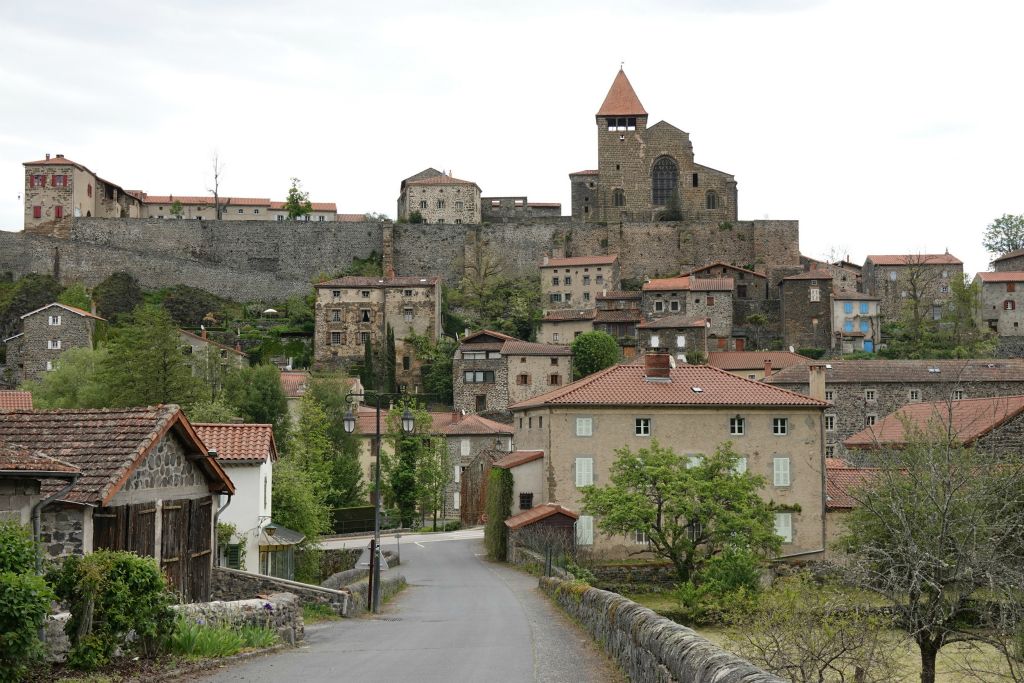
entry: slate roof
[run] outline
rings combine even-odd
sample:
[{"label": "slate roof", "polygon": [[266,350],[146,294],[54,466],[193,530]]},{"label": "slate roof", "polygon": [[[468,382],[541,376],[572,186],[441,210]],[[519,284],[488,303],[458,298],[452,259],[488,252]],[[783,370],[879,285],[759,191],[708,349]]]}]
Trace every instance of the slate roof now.
[{"label": "slate roof", "polygon": [[942,254],[919,254],[897,255],[869,255],[865,258],[876,265],[889,266],[924,265],[962,265],[962,261],[949,253]]},{"label": "slate roof", "polygon": [[544,452],[539,450],[518,450],[510,453],[492,463],[492,466],[505,469],[511,469],[524,464],[540,459],[544,457]]},{"label": "slate roof", "polygon": [[721,352],[709,352],[707,364],[725,370],[744,370],[763,369],[765,360],[770,361],[773,371],[795,365],[808,363],[813,359],[794,353],[782,351],[743,351]]},{"label": "slate roof", "polygon": [[505,520],[505,525],[511,529],[518,529],[540,521],[556,514],[562,514],[574,520],[578,519],[578,514],[556,503],[546,503],[519,513]]},{"label": "slate roof", "polygon": [[473,181],[459,179],[445,174],[438,175],[414,180],[408,180],[405,185],[418,185],[422,186],[445,185],[470,185],[479,188],[479,186]]},{"label": "slate roof", "polygon": [[15,445],[11,446],[0,444],[0,474],[6,472],[29,473],[38,473],[41,477],[47,474],[63,477],[64,475],[75,474],[80,471],[78,467],[51,457],[39,452]]},{"label": "slate roof", "polygon": [[675,328],[696,327],[703,328],[706,324],[706,319],[702,317],[698,318],[691,317],[686,314],[676,314],[643,323],[637,326],[640,329],[656,329]]},{"label": "slate roof", "polygon": [[240,424],[194,423],[193,427],[207,448],[218,451],[218,459],[229,464],[258,464],[266,462],[268,458],[273,462],[277,460],[278,456],[273,434],[273,426],[269,424]]},{"label": "slate roof", "polygon": [[978,272],[977,277],[984,283],[1024,282],[1024,272]]},{"label": "slate roof", "polygon": [[329,288],[333,287],[344,288],[370,288],[428,286],[434,286],[439,280],[438,276],[419,277],[415,276],[377,277],[348,276],[317,283],[314,288]]},{"label": "slate roof", "polygon": [[560,388],[514,404],[510,408],[514,410],[542,406],[571,405],[639,405],[644,406],[667,405],[692,406],[774,406],[823,408],[831,404],[807,396],[736,376],[713,367],[682,364],[670,370],[670,382],[650,381],[645,378],[645,368],[641,365],[617,365],[598,372]]},{"label": "slate roof", "polygon": [[546,262],[542,261],[539,267],[558,267],[610,265],[615,263],[618,259],[618,255],[596,255],[592,256],[583,256],[559,258],[548,258]]},{"label": "slate roof", "polygon": [[646,116],[647,114],[624,71],[620,68],[596,116]]},{"label": "slate roof", "polygon": [[[973,359],[969,360],[835,360],[824,362],[827,383],[877,383],[948,382],[952,383],[987,382],[1024,382],[1024,359]],[[764,381],[771,384],[808,384],[808,367],[795,365],[781,370]]]},{"label": "slate roof", "polygon": [[[459,348],[470,351],[477,350],[499,350],[503,356],[510,355],[528,356],[532,355],[547,356],[564,356],[572,354],[571,347],[562,345],[554,345],[524,341],[503,333],[485,329],[473,333],[463,338]],[[494,337],[497,341],[473,341],[484,336]]]},{"label": "slate roof", "polygon": [[850,494],[869,483],[879,472],[878,468],[853,467],[845,464],[837,467],[826,465],[826,475],[825,490],[826,498],[825,502],[827,510],[851,510],[858,504]]},{"label": "slate roof", "polygon": [[32,396],[30,392],[24,391],[0,390],[0,410],[33,410]]},{"label": "slate roof", "polygon": [[39,451],[80,468],[83,474],[62,500],[79,503],[105,505],[120,489],[154,446],[172,429],[183,440],[210,482],[210,492],[234,493],[234,486],[216,460],[206,456],[204,445],[177,405],[160,405],[156,406],[119,409],[76,409],[0,412],[0,441]]},{"label": "slate roof", "polygon": [[543,322],[555,322],[574,321],[593,320],[595,316],[595,309],[553,309],[544,313]]},{"label": "slate roof", "polygon": [[596,309],[595,319],[595,323],[636,322],[642,321],[642,311],[638,308],[630,308],[626,309]]},{"label": "slate roof", "polygon": [[949,401],[909,404],[867,428],[847,438],[843,443],[848,448],[868,449],[890,445],[899,446],[907,442],[906,426],[926,432],[930,425],[940,425],[944,431],[948,429],[959,442],[968,445],[1024,413],[1024,395]]}]

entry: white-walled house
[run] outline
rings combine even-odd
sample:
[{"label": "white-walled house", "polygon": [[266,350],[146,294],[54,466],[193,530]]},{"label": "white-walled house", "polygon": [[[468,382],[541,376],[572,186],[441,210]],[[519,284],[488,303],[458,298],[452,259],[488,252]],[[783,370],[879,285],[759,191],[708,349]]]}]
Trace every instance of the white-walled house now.
[{"label": "white-walled house", "polygon": [[[273,574],[269,547],[278,544],[267,542],[265,529],[271,521],[272,510],[273,464],[278,458],[271,424],[197,424],[192,425],[207,448],[217,452],[217,460],[235,484],[235,493],[228,506],[219,514],[219,522],[235,525],[236,533],[226,551],[224,559],[226,566],[251,572]],[[227,497],[222,495],[220,505],[227,503]],[[268,552],[261,552],[261,548],[268,548]]]}]

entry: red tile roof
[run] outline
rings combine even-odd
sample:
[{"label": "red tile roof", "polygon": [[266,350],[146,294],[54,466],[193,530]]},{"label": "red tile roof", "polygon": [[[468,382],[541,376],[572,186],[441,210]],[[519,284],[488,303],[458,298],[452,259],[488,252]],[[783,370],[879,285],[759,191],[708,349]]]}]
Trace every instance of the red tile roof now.
[{"label": "red tile roof", "polygon": [[556,322],[579,321],[593,320],[595,316],[595,309],[553,309],[544,313],[543,322]]},{"label": "red tile roof", "polygon": [[[467,435],[508,434],[513,432],[509,426],[476,416],[463,415],[453,411],[430,412],[431,422],[431,434],[448,436]],[[376,409],[372,407],[360,406],[356,414],[357,424],[357,433],[364,436],[374,436],[376,427]],[[387,432],[387,410],[382,408],[380,417],[382,434]],[[459,424],[466,421],[465,425]]]},{"label": "red tile roof", "polygon": [[782,351],[735,351],[731,352],[709,352],[707,364],[725,370],[740,370],[763,369],[765,360],[770,361],[773,371],[798,364],[805,364],[813,360],[799,354]]},{"label": "red tile roof", "polygon": [[590,256],[583,256],[559,258],[548,258],[540,263],[540,267],[568,267],[575,266],[608,265],[616,263],[618,258],[617,255],[594,255]]},{"label": "red tile roof", "polygon": [[717,261],[690,271],[687,275],[694,275],[716,267],[722,267],[742,272],[761,278],[766,278],[765,274],[730,264],[721,261]]},{"label": "red tile roof", "polygon": [[478,338],[485,337],[492,337],[500,342],[509,341],[516,341],[517,338],[497,331],[486,329],[482,329],[471,333],[462,339],[462,344],[470,343],[471,341],[478,340],[478,343],[487,343]]},{"label": "red tile roof", "polygon": [[291,398],[299,398],[305,394],[310,378],[310,373],[303,371],[282,371],[280,374],[280,381],[282,389],[286,397]]},{"label": "red tile roof", "polygon": [[540,521],[556,514],[562,514],[574,520],[578,519],[578,514],[556,503],[547,503],[532,508],[517,514],[505,520],[505,525],[511,529],[518,529]]},{"label": "red tile roof", "polygon": [[1024,282],[1024,272],[978,272],[977,277],[984,283]]},{"label": "red tile roof", "polygon": [[824,270],[812,270],[788,276],[783,278],[783,281],[790,280],[831,280],[833,275],[829,272]]},{"label": "red tile roof", "polygon": [[642,319],[642,313],[639,308],[631,308],[627,309],[597,309],[594,321],[596,323],[638,322]]},{"label": "red tile roof", "polygon": [[706,318],[696,318],[683,314],[675,314],[650,321],[637,325],[638,329],[657,329],[693,327],[702,328],[706,326]]},{"label": "red tile roof", "polygon": [[876,468],[853,467],[847,464],[838,467],[826,466],[826,510],[850,510],[858,505],[852,494],[872,481],[880,470]]},{"label": "red tile roof", "polygon": [[623,70],[619,70],[596,116],[646,116],[647,114]]},{"label": "red tile roof", "polygon": [[504,469],[512,469],[518,466],[544,458],[544,452],[539,450],[518,450],[510,453],[492,463],[492,466]]},{"label": "red tile roof", "polygon": [[511,435],[513,431],[511,425],[504,424],[475,415],[464,415],[453,413],[452,421],[440,431],[448,436],[502,434]]},{"label": "red tile roof", "polygon": [[35,161],[23,162],[23,166],[33,166],[40,165],[53,166],[68,165],[76,167],[93,175],[96,175],[83,165],[61,156],[54,156],[48,159],[43,159]]},{"label": "red tile roof", "polygon": [[678,277],[654,279],[647,281],[642,287],[643,291],[660,291],[683,290],[689,290],[689,276],[684,275]]},{"label": "red tile roof", "polygon": [[596,298],[598,300],[638,300],[642,298],[642,291],[636,291],[612,290],[610,291],[604,291],[597,293]]},{"label": "red tile roof", "polygon": [[32,396],[30,392],[24,391],[0,390],[0,410],[33,410]]},{"label": "red tile roof", "polygon": [[346,276],[318,283],[313,287],[318,288],[373,288],[396,287],[418,287],[435,286],[440,278],[436,276],[428,276],[422,277],[412,276],[380,277]]},{"label": "red tile roof", "polygon": [[367,220],[365,214],[358,214],[338,213],[337,216],[337,221],[344,222],[364,222]]},{"label": "red tile roof", "polygon": [[520,402],[509,407],[514,410],[547,405],[640,405],[644,406],[665,405],[696,406],[777,406],[823,408],[831,405],[807,396],[736,376],[713,367],[682,364],[670,370],[670,382],[650,381],[645,378],[645,368],[641,365],[616,365],[560,388]]},{"label": "red tile roof", "polygon": [[849,437],[843,442],[846,447],[865,449],[905,445],[912,434],[908,435],[907,428],[925,433],[934,426],[948,432],[961,443],[968,445],[1024,413],[1024,395],[987,398],[965,399],[957,401],[909,404],[867,428]]},{"label": "red tile roof", "polygon": [[217,451],[219,459],[229,464],[258,464],[268,461],[276,461],[278,456],[273,435],[273,426],[269,424],[226,424],[194,423],[193,427],[207,448]]},{"label": "red tile roof", "polygon": [[[953,384],[966,384],[972,382],[1024,382],[1024,359],[940,360],[880,360],[833,360],[825,362],[826,383],[874,383],[947,382]],[[807,384],[809,378],[807,366],[795,365],[781,370],[764,381],[773,384]]]},{"label": "red tile roof", "polygon": [[20,411],[0,412],[0,441],[40,451],[80,468],[83,474],[63,500],[80,503],[106,505],[160,440],[172,429],[181,438],[189,455],[193,455],[209,481],[211,492],[234,493],[234,486],[215,459],[206,457],[204,445],[177,405],[161,405],[157,406],[119,409],[72,409],[41,411]]},{"label": "red tile roof", "polygon": [[1018,249],[1006,253],[993,259],[991,263],[995,263],[1004,260],[1024,256],[1024,249]]},{"label": "red tile roof", "polygon": [[48,309],[55,306],[60,308],[68,312],[84,317],[102,321],[105,319],[82,309],[57,302],[53,302],[22,315],[20,319],[24,319],[30,316]]},{"label": "red tile roof", "polygon": [[954,265],[962,265],[962,261],[949,253],[942,254],[919,254],[897,255],[868,255],[866,259],[877,265],[888,266],[923,265],[937,265],[941,264]]},{"label": "red tile roof", "polygon": [[734,281],[732,278],[698,278],[691,276],[689,279],[689,287],[690,291],[699,291],[703,292],[714,291],[733,291]]},{"label": "red tile roof", "polygon": [[79,473],[80,469],[75,466],[48,456],[38,451],[34,452],[28,449],[18,446],[8,446],[0,443],[0,475],[5,472],[16,472],[23,473],[30,472],[42,475],[51,474],[58,476]]},{"label": "red tile roof", "polygon": [[179,329],[179,333],[184,336],[191,339],[214,346],[221,349],[232,353],[244,358],[249,356],[245,352],[230,346],[217,342],[212,339],[198,335],[183,329]]}]

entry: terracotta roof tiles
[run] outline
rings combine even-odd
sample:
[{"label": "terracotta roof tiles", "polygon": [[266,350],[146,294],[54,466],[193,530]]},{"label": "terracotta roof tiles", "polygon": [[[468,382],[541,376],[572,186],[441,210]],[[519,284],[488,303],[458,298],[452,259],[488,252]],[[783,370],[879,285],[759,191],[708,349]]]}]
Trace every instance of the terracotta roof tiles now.
[{"label": "terracotta roof tiles", "polygon": [[788,276],[783,278],[783,281],[796,280],[831,280],[833,275],[829,272],[824,270],[811,270]]},{"label": "terracotta roof tiles", "polygon": [[1012,272],[1007,271],[1003,272],[978,272],[977,277],[984,283],[989,283],[1024,282],[1024,272]]},{"label": "terracotta roof tiles", "polygon": [[276,461],[278,456],[273,435],[273,426],[269,424],[231,424],[197,423],[192,425],[202,441],[208,449],[216,450],[219,459],[229,464],[262,463],[268,460]]},{"label": "terracotta roof tiles", "polygon": [[918,254],[896,255],[868,255],[866,259],[876,265],[889,266],[924,265],[962,265],[962,261],[949,253],[942,254]]},{"label": "terracotta roof tiles", "polygon": [[90,312],[72,306],[57,302],[53,302],[22,315],[21,320],[35,314],[46,310],[55,306],[73,314],[92,319],[103,321],[104,319]]},{"label": "terracotta roof tiles", "polygon": [[512,340],[505,342],[502,346],[501,353],[506,356],[527,356],[531,355],[540,356],[567,356],[573,354],[569,346],[538,343],[519,340]]},{"label": "terracotta roof tiles", "polygon": [[562,514],[574,520],[578,518],[578,514],[556,503],[546,503],[519,513],[505,520],[505,525],[511,529],[519,529],[557,514]]},{"label": "terracotta roof tiles", "polygon": [[[1024,359],[921,360],[879,360],[834,360],[825,362],[826,383],[880,383],[945,382],[960,384],[982,381],[989,382],[1024,382]],[[764,381],[773,384],[787,384],[806,385],[809,379],[807,366],[795,365],[781,370]]]},{"label": "terracotta roof tiles", "polygon": [[806,364],[813,359],[797,354],[783,351],[734,351],[732,352],[709,352],[707,364],[725,370],[740,370],[763,369],[766,360],[771,362],[772,369],[776,370],[798,364]]},{"label": "terracotta roof tiles", "polygon": [[304,395],[311,377],[309,372],[301,371],[282,371],[280,374],[280,381],[282,389],[287,398],[300,398]]},{"label": "terracotta roof tiles", "polygon": [[545,312],[543,320],[545,322],[587,321],[595,319],[595,309],[554,309]]},{"label": "terracotta roof tiles", "polygon": [[395,287],[423,287],[436,285],[439,280],[438,276],[427,276],[423,277],[413,276],[379,277],[347,276],[321,282],[313,286],[317,288],[372,288]]},{"label": "terracotta roof tiles", "polygon": [[611,265],[617,262],[619,256],[614,255],[601,255],[583,256],[559,258],[547,258],[539,264],[542,267],[560,267],[583,266]]},{"label": "terracotta roof tiles", "polygon": [[48,456],[41,452],[33,451],[23,447],[0,444],[0,475],[5,472],[29,472],[59,476],[73,474],[81,472],[78,467]]},{"label": "terracotta roof tiles", "polygon": [[0,390],[0,410],[33,410],[32,396],[30,392],[24,391]]},{"label": "terracotta roof tiles", "polygon": [[621,69],[616,75],[610,88],[596,116],[646,116],[647,114],[623,70]]},{"label": "terracotta roof tiles", "polygon": [[477,435],[500,434],[511,435],[513,431],[511,425],[504,424],[475,415],[469,415],[453,414],[453,420],[441,430],[446,436],[467,435]]},{"label": "terracotta roof tiles", "polygon": [[646,282],[642,287],[643,291],[662,291],[685,290],[689,290],[689,276],[684,275],[679,277],[652,279]]},{"label": "terracotta roof tiles", "polygon": [[825,502],[827,510],[849,510],[857,507],[857,502],[852,495],[859,489],[870,483],[880,470],[875,468],[852,467],[847,464],[838,467],[826,466],[826,484],[825,488],[826,498]]},{"label": "terracotta roof tiles", "polygon": [[702,317],[695,318],[686,314],[676,314],[667,316],[637,325],[638,329],[656,329],[679,328],[695,327],[702,328],[706,326],[706,319]]},{"label": "terracotta roof tiles", "polygon": [[492,466],[504,469],[512,469],[518,466],[544,458],[544,452],[540,450],[518,450],[510,453],[492,463]]}]

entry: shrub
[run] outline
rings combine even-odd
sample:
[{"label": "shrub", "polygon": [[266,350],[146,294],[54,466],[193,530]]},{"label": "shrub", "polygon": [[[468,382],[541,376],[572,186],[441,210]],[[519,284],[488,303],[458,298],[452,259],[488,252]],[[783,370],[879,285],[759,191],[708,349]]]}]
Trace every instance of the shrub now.
[{"label": "shrub", "polygon": [[84,557],[72,556],[67,558],[59,568],[52,571],[50,577],[59,598],[70,608],[71,617],[66,628],[73,645],[68,660],[74,668],[91,669],[108,662],[117,647],[124,647],[128,633],[133,630],[137,637],[133,644],[146,656],[155,656],[161,647],[160,637],[171,629],[173,624],[172,595],[168,592],[163,575],[154,559],[127,552],[101,550]]},{"label": "shrub", "polygon": [[30,573],[34,572],[37,550],[29,529],[12,520],[0,520],[0,572],[12,572],[17,574]]},{"label": "shrub", "polygon": [[42,578],[30,573],[18,573],[3,571],[0,575],[0,617],[0,681],[13,681],[20,680],[28,666],[42,654],[42,646],[37,633],[45,622],[54,595]]},{"label": "shrub", "polygon": [[796,350],[798,354],[812,359],[817,360],[821,359],[825,354],[825,349],[811,348],[801,348]]},{"label": "shrub", "polygon": [[215,658],[231,656],[246,648],[266,648],[275,645],[278,639],[276,633],[266,626],[246,625],[236,628],[224,625],[220,626],[211,626],[190,621],[184,618],[178,618],[175,622],[173,631],[168,639],[169,649],[176,655],[193,658]]},{"label": "shrub", "polygon": [[485,527],[485,544],[490,558],[499,561],[505,561],[507,557],[508,530],[503,521],[508,518],[511,507],[513,483],[511,471],[501,468],[492,468],[489,473],[489,479],[487,488],[486,511],[487,519]]}]

